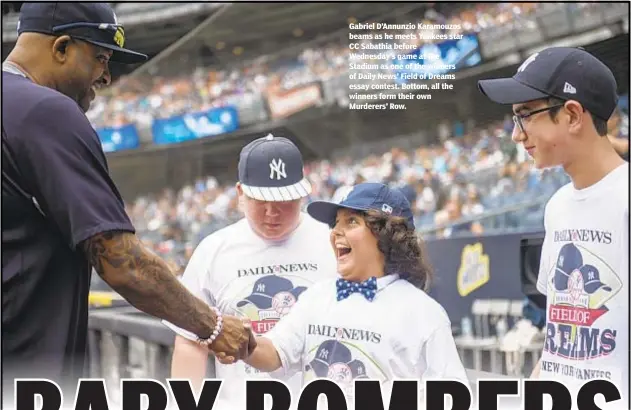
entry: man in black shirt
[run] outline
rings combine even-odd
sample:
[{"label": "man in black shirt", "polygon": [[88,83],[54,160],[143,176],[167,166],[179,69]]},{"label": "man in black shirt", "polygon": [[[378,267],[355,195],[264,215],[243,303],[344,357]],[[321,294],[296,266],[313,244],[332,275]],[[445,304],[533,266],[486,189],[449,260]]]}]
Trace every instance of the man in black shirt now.
[{"label": "man in black shirt", "polygon": [[136,63],[144,61],[147,56],[124,49],[124,32],[108,3],[24,3],[21,10],[17,43],[3,65],[2,88],[2,362],[4,394],[13,392],[13,380],[18,377],[49,378],[66,387],[75,388],[77,379],[84,376],[88,314],[88,297],[92,267],[115,290],[139,309],[197,334],[201,342],[215,352],[235,352],[242,357],[247,353],[250,333],[239,320],[220,316],[181,285],[166,263],[142,245],[125,211],[123,201],[108,172],[107,162],[97,135],[85,115],[95,94],[94,89],[110,83],[109,62]]}]

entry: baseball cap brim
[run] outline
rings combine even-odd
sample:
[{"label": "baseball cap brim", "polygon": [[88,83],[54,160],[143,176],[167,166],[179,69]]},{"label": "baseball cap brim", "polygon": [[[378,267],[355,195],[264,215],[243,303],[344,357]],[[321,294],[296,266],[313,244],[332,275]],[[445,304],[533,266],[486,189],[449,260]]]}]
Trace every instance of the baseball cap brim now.
[{"label": "baseball cap brim", "polygon": [[478,80],[478,87],[481,92],[494,102],[501,104],[517,104],[551,97],[549,95],[522,83],[512,78],[502,78],[498,79]]},{"label": "baseball cap brim", "polygon": [[256,294],[252,294],[237,303],[237,307],[242,307],[249,303],[253,304],[259,308],[264,309],[268,309],[272,307],[272,298],[266,295]]},{"label": "baseball cap brim", "polygon": [[309,363],[310,366],[318,377],[325,377],[328,373],[329,368],[329,364],[324,362],[319,359],[316,358]]},{"label": "baseball cap brim", "polygon": [[357,211],[366,211],[367,209],[359,207],[350,206],[328,201],[314,201],[307,206],[307,213],[313,218],[332,227],[335,225],[335,221],[337,217],[337,213],[339,209],[347,209]]},{"label": "baseball cap brim", "polygon": [[611,292],[612,288],[608,286],[605,285],[605,284],[598,280],[592,280],[594,281],[589,281],[584,284],[584,288],[585,290],[588,294],[592,294],[596,292],[597,290],[601,288],[606,291]]},{"label": "baseball cap brim", "polygon": [[300,181],[292,185],[281,187],[257,187],[251,186],[241,183],[241,186],[245,195],[250,198],[262,201],[274,202],[291,201],[304,198],[310,195],[312,191],[312,185],[304,178]]},{"label": "baseball cap brim", "polygon": [[113,51],[110,61],[126,64],[135,64],[147,61],[148,57],[147,55],[102,42],[92,40],[84,38],[80,38],[83,40],[90,43]]}]

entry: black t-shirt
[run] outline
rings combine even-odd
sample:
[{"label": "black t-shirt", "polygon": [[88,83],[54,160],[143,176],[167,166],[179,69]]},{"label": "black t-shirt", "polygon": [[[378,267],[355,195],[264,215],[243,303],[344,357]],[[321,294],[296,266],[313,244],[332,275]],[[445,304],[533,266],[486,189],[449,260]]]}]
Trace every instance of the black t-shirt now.
[{"label": "black t-shirt", "polygon": [[58,92],[35,84],[22,76],[2,71],[2,360],[3,380],[11,385],[15,377],[50,378],[66,386],[65,379],[76,387],[76,378],[83,376],[86,364],[87,345],[88,300],[91,268],[78,244],[97,233],[113,230],[135,231],[125,211],[123,200],[109,175],[105,156],[97,135],[85,115],[74,101]]}]

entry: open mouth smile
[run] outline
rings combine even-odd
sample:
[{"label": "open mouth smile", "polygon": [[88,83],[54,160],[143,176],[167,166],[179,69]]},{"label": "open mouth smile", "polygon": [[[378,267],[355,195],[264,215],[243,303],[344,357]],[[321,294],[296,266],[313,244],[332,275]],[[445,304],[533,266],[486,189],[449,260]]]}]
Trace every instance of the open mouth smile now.
[{"label": "open mouth smile", "polygon": [[347,258],[350,254],[352,252],[352,248],[346,245],[340,244],[336,244],[336,255],[338,260],[343,260]]}]

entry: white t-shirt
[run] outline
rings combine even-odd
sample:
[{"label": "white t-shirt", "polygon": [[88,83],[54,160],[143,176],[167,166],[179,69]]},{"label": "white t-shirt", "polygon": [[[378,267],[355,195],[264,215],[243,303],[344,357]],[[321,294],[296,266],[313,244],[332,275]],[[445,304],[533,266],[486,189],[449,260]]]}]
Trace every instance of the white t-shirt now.
[{"label": "white t-shirt", "polygon": [[[301,223],[286,241],[275,243],[264,240],[254,233],[246,219],[241,220],[206,237],[198,246],[192,256],[181,280],[189,291],[212,306],[216,306],[224,314],[250,318],[255,335],[263,335],[277,323],[280,318],[287,314],[306,289],[318,281],[335,277],[337,269],[335,254],[330,244],[328,226],[317,221],[303,213]],[[245,408],[245,380],[249,378],[266,378],[271,376],[259,372],[240,361],[231,365],[223,365],[216,360],[216,378],[224,380],[214,407],[218,410],[228,410]],[[196,336],[167,322],[162,322],[178,334],[191,340],[197,340]],[[294,388],[300,389],[300,377],[296,376],[288,384]]]},{"label": "white t-shirt", "polygon": [[455,345],[448,316],[442,306],[421,290],[396,275],[389,275],[378,279],[376,295],[372,303],[359,293],[354,293],[341,301],[337,301],[335,280],[318,283],[304,293],[292,311],[271,331],[266,335],[277,349],[283,365],[282,369],[288,372],[303,371],[303,384],[320,377],[334,380],[345,392],[348,402],[352,403],[353,380],[360,378],[379,380],[382,384],[382,396],[386,402],[390,396],[391,382],[397,379],[420,379],[419,390],[422,394],[424,379],[455,379],[468,384],[468,379]]},{"label": "white t-shirt", "polygon": [[629,318],[628,314],[629,256],[629,163],[624,163],[597,183],[585,189],[577,190],[570,183],[557,191],[547,204],[544,217],[545,234],[537,286],[539,291],[547,296],[547,334],[542,355],[540,378],[557,380],[576,390],[591,379],[607,379],[617,385],[623,398],[619,403],[626,405],[628,398],[629,372],[628,363],[629,346],[628,335]]}]

